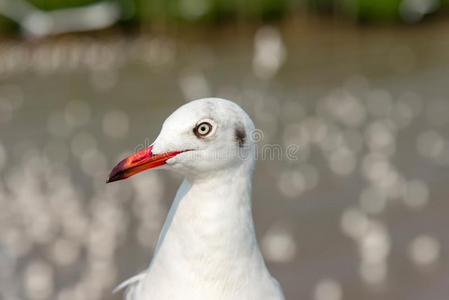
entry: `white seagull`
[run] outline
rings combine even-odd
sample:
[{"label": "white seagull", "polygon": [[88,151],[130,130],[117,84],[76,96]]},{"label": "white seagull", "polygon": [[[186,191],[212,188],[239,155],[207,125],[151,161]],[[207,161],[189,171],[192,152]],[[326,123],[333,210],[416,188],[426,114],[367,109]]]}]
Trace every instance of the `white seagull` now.
[{"label": "white seagull", "polygon": [[245,111],[233,102],[218,98],[206,98],[190,102],[177,109],[164,123],[159,135],[151,146],[121,161],[111,172],[108,182],[124,179],[147,169],[161,167],[179,172],[185,179],[178,190],[160,235],[151,264],[147,270],[121,284],[117,289],[127,287],[126,300],[284,300],[283,292],[277,281],[270,275],[260,251],[255,234],[251,205],[251,184],[256,155],[256,144],[249,138],[255,127],[252,121]]}]

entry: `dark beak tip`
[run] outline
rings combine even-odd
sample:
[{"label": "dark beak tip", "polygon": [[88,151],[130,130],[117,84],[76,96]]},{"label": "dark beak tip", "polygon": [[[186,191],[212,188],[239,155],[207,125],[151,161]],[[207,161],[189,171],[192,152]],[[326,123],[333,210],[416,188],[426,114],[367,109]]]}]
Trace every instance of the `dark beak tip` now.
[{"label": "dark beak tip", "polygon": [[108,178],[107,177],[106,183],[109,183],[121,180],[127,178],[125,177],[119,173],[115,172],[111,172],[111,173]]},{"label": "dark beak tip", "polygon": [[106,184],[118,181],[122,179],[125,179],[123,178],[118,178],[110,177],[106,180]]},{"label": "dark beak tip", "polygon": [[109,175],[106,180],[106,184],[115,181],[114,178],[114,169]]},{"label": "dark beak tip", "polygon": [[119,180],[124,179],[124,176],[122,176],[121,172],[118,172],[115,167],[109,175],[106,181],[106,183],[109,183],[114,182]]},{"label": "dark beak tip", "polygon": [[121,180],[127,178],[126,174],[125,176],[124,166],[125,160],[123,160],[117,164],[111,171],[106,181],[106,183],[109,183]]}]

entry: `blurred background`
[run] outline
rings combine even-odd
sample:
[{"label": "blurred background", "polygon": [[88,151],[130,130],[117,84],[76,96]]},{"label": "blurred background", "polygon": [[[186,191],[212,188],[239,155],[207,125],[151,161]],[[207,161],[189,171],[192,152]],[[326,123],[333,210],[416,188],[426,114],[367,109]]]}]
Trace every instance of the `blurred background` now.
[{"label": "blurred background", "polygon": [[423,300],[448,300],[449,291],[449,84],[449,0],[249,0],[245,1],[207,0],[125,0],[107,1],[85,0],[0,0],[0,299],[11,300],[92,300],[121,299],[121,294],[111,295],[111,289],[123,280],[146,268],[172,198],[181,179],[163,171],[146,172],[127,181],[105,186],[106,175],[120,158],[155,138],[165,117],[187,100],[213,95],[235,100],[248,111],[264,134],[260,144],[299,145],[300,149],[296,160],[285,159],[259,160],[255,176],[254,215],[260,244],[273,275],[279,279],[289,300]]}]

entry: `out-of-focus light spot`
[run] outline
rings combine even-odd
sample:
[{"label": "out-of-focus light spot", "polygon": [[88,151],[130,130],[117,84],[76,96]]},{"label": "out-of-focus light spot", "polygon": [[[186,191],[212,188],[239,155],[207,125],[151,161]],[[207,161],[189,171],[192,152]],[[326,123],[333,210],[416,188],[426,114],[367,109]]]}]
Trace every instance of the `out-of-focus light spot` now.
[{"label": "out-of-focus light spot", "polygon": [[113,111],[106,113],[103,119],[102,126],[103,124],[103,131],[106,136],[113,138],[124,138],[128,134],[129,128],[129,119],[128,115],[124,112],[120,111]]},{"label": "out-of-focus light spot", "polygon": [[318,185],[320,177],[318,169],[314,166],[309,164],[301,164],[299,168],[300,172],[303,174],[305,181],[305,185],[307,190],[313,189]]},{"label": "out-of-focus light spot", "polygon": [[253,70],[257,77],[264,79],[272,78],[278,71],[286,59],[286,50],[282,40],[282,37],[278,29],[270,26],[264,26],[257,31],[255,37],[255,51],[253,59]]},{"label": "out-of-focus light spot", "polygon": [[426,114],[427,121],[432,125],[435,126],[443,126],[449,124],[449,100],[447,99],[438,99],[429,102],[427,107]]},{"label": "out-of-focus light spot", "polygon": [[388,234],[387,230],[384,225],[378,222],[371,221],[367,231],[365,233],[360,239],[360,244],[359,244],[362,262],[369,264],[379,264],[385,262],[389,254],[390,248],[390,238]]},{"label": "out-of-focus light spot", "polygon": [[390,161],[385,157],[381,155],[372,154],[368,154],[363,158],[362,167],[362,173],[364,176],[370,183],[372,185],[378,189],[389,199],[397,199],[402,196],[402,190],[403,184],[405,179],[401,176],[396,167],[392,165]]},{"label": "out-of-focus light spot", "polygon": [[174,41],[170,39],[158,37],[150,39],[146,38],[140,38],[137,42],[141,59],[146,63],[152,66],[163,66],[168,64],[173,63],[176,56],[176,50]]},{"label": "out-of-focus light spot", "polygon": [[402,199],[404,203],[409,207],[413,209],[421,209],[427,205],[429,201],[429,191],[428,187],[426,183],[420,180],[411,180],[406,182],[403,188],[403,192]]},{"label": "out-of-focus light spot", "polygon": [[355,170],[357,162],[355,154],[349,150],[345,148],[341,148],[336,151],[332,152],[329,157],[329,165],[332,171],[336,174],[342,176],[346,176],[351,174]]},{"label": "out-of-focus light spot", "polygon": [[386,188],[394,184],[398,179],[398,175],[394,167],[387,158],[382,155],[376,154],[368,154],[363,158],[362,165],[362,172],[365,177],[371,182],[383,188]]},{"label": "out-of-focus light spot", "polygon": [[387,275],[388,268],[386,263],[384,262],[376,264],[371,264],[362,262],[359,269],[360,275],[362,279],[366,284],[371,285],[375,285],[373,286],[379,285],[385,282]]},{"label": "out-of-focus light spot", "polygon": [[205,0],[181,0],[179,3],[180,8],[179,8],[183,15],[189,19],[194,20],[206,14],[209,9],[209,6],[210,2]]},{"label": "out-of-focus light spot", "polygon": [[79,244],[70,240],[66,239],[58,239],[53,245],[51,251],[53,260],[59,265],[64,266],[68,266],[76,262],[78,258],[80,253],[80,249]]},{"label": "out-of-focus light spot", "polygon": [[[89,48],[85,55],[85,61],[88,65],[89,70],[92,72],[101,72],[109,70],[112,70],[113,66],[118,65],[118,54],[116,48],[111,45],[99,44]],[[121,54],[123,55],[124,50]]]},{"label": "out-of-focus light spot", "polygon": [[342,214],[341,224],[343,232],[353,239],[357,243],[361,260],[359,272],[361,277],[367,284],[376,285],[385,281],[387,273],[387,259],[390,251],[391,243],[387,228],[381,223],[375,220],[371,220],[362,212],[356,209],[348,209]]},{"label": "out-of-focus light spot", "polygon": [[368,229],[369,225],[369,220],[365,214],[361,211],[357,209],[353,208],[347,208],[343,213],[341,219],[341,228],[344,233],[350,237],[357,239],[364,235]]},{"label": "out-of-focus light spot", "polygon": [[39,216],[35,216],[29,224],[27,229],[30,236],[34,242],[44,245],[48,243],[53,239],[56,234],[56,230],[53,226],[52,219],[43,213]]},{"label": "out-of-focus light spot", "polygon": [[278,182],[278,187],[281,193],[285,196],[291,198],[297,198],[305,191],[306,187],[306,180],[301,172],[297,171],[285,171],[280,175]]},{"label": "out-of-focus light spot", "polygon": [[343,148],[347,149],[348,147],[344,138],[341,130],[338,126],[333,123],[329,122],[327,125],[327,135],[325,139],[321,141],[319,145],[323,153],[326,157],[327,158],[329,158],[329,156],[332,152],[337,151]]},{"label": "out-of-focus light spot", "polygon": [[209,84],[206,78],[202,74],[198,73],[189,73],[181,77],[179,83],[182,91],[184,95],[185,99],[191,100],[206,97],[211,95]]},{"label": "out-of-focus light spot", "polygon": [[302,128],[308,132],[308,135],[313,143],[321,143],[327,136],[327,125],[325,121],[321,118],[319,117],[306,117],[301,123]]},{"label": "out-of-focus light spot", "polygon": [[87,132],[80,132],[75,135],[72,139],[71,144],[71,150],[74,156],[78,157],[79,158],[87,151],[96,149],[97,145],[97,141],[93,135]]},{"label": "out-of-focus light spot", "polygon": [[26,268],[24,272],[24,281],[25,291],[29,299],[35,300],[39,300],[50,299],[53,292],[54,284],[53,271],[50,265],[42,261],[32,261]]},{"label": "out-of-focus light spot", "polygon": [[428,130],[419,134],[417,138],[417,149],[420,154],[425,157],[432,159],[436,162],[441,164],[445,163],[444,157],[445,152],[449,152],[449,144],[439,132],[432,130]]},{"label": "out-of-focus light spot", "polygon": [[343,293],[341,285],[339,282],[333,279],[324,279],[320,281],[319,281],[315,288],[314,293],[314,300],[341,300],[343,297]]},{"label": "out-of-focus light spot", "polygon": [[301,124],[293,123],[285,127],[283,134],[283,139],[284,145],[299,145],[300,147],[305,146],[310,143],[311,138],[310,135]]},{"label": "out-of-focus light spot", "polygon": [[88,123],[90,119],[91,113],[89,105],[86,102],[77,100],[78,101],[72,101],[67,104],[65,108],[64,114],[66,122],[70,127],[82,126]]},{"label": "out-of-focus light spot", "polygon": [[[87,241],[89,256],[100,262],[109,259],[113,255],[116,244],[114,238],[110,231],[106,230],[102,224],[94,223],[92,227],[88,234]],[[114,222],[111,219],[110,222]]]},{"label": "out-of-focus light spot", "polygon": [[409,247],[408,252],[409,256],[413,263],[419,266],[427,266],[435,263],[439,259],[440,255],[440,248],[441,250],[440,242],[434,237],[427,235],[420,235],[413,240]]},{"label": "out-of-focus light spot", "polygon": [[369,148],[374,152],[378,152],[389,155],[393,155],[395,151],[395,138],[393,134],[388,125],[383,122],[379,121],[378,122],[374,122],[369,125],[366,131],[366,142]]},{"label": "out-of-focus light spot", "polygon": [[86,151],[81,157],[81,167],[84,172],[88,175],[93,176],[104,176],[107,172],[107,162],[105,157],[104,154],[99,151],[95,149],[93,149]]},{"label": "out-of-focus light spot", "polygon": [[265,235],[262,240],[262,249],[264,253],[268,260],[275,262],[285,263],[293,260],[296,254],[297,246],[293,236],[289,230],[284,226],[277,224],[271,226]]},{"label": "out-of-focus light spot", "polygon": [[401,16],[404,21],[411,23],[415,23],[420,21],[425,15],[430,13],[434,11],[441,5],[440,0],[402,0],[399,10]]},{"label": "out-of-focus light spot", "polygon": [[325,99],[324,108],[327,112],[329,114],[335,118],[340,122],[348,126],[355,127],[359,127],[364,121],[366,117],[366,112],[365,107],[358,98],[351,94],[347,91],[343,90],[336,90]]},{"label": "out-of-focus light spot", "polygon": [[69,214],[68,213],[66,218],[63,218],[63,222],[62,225],[64,233],[69,237],[78,240],[82,240],[86,237],[85,236],[88,231],[89,227],[88,221],[86,219],[85,215],[82,215],[81,212],[73,212]]}]

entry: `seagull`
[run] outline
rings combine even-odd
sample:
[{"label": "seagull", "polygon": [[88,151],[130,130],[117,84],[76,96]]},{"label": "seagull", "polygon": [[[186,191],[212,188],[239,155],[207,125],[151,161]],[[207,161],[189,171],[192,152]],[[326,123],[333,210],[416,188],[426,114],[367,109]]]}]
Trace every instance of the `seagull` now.
[{"label": "seagull", "polygon": [[259,248],[255,233],[251,204],[252,177],[256,158],[256,145],[250,135],[255,129],[254,124],[246,112],[234,102],[219,98],[205,98],[192,101],[180,107],[166,119],[158,136],[152,145],[124,159],[113,168],[106,182],[112,182],[124,179],[146,170],[156,168],[172,170],[182,175],[184,179],[176,194],[163,227],[149,267],[142,273],[129,279],[115,289],[127,288],[125,300],[285,300],[283,293],[278,282],[270,275]]}]

